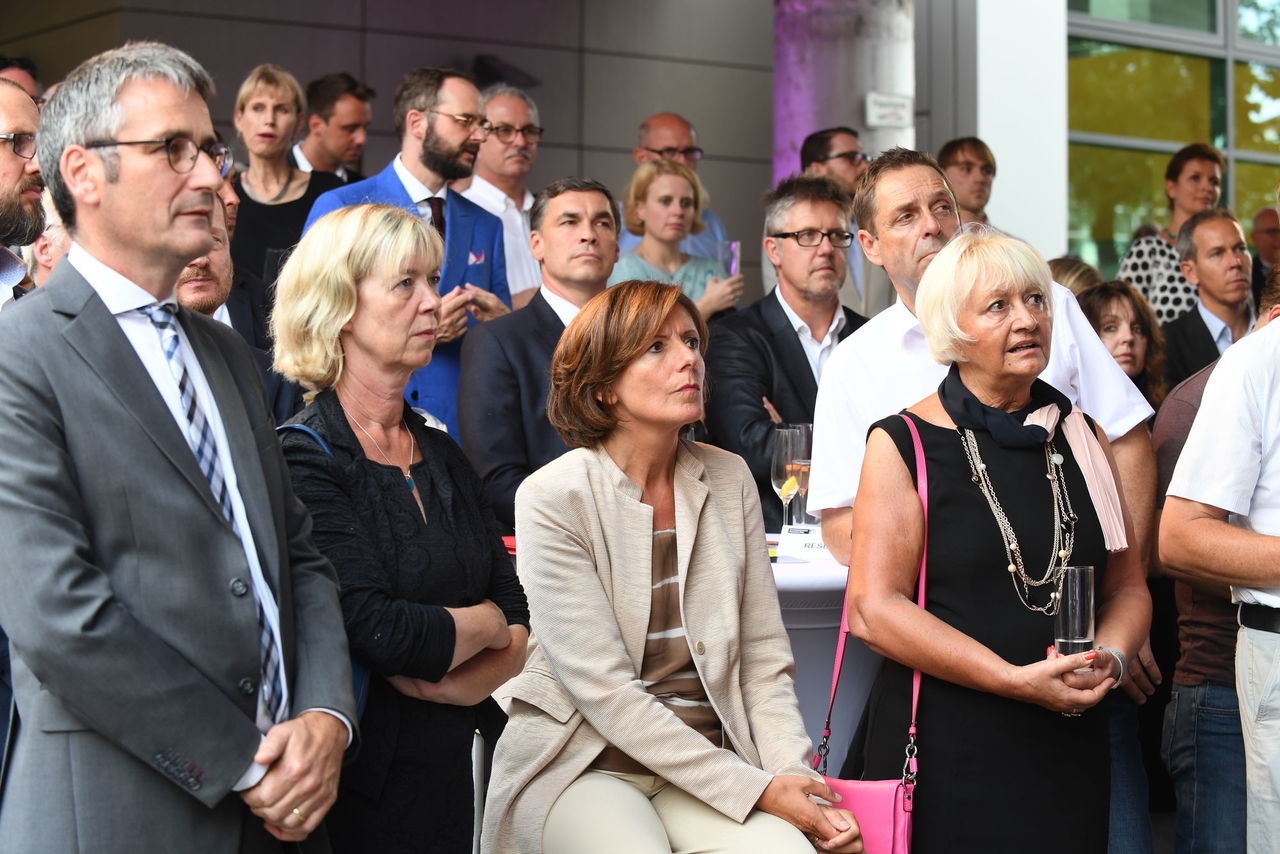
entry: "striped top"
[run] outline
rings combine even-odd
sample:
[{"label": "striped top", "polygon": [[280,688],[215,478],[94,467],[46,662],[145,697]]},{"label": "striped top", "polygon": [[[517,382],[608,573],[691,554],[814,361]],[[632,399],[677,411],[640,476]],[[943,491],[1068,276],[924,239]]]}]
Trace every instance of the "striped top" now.
[{"label": "striped top", "polygon": [[[723,745],[723,734],[719,719],[709,700],[695,668],[681,614],[675,529],[667,529],[653,532],[651,602],[647,636],[640,677],[645,687],[685,724],[704,735],[717,746]],[[613,746],[607,746],[591,766],[596,769],[629,773],[653,773],[642,764]]]}]

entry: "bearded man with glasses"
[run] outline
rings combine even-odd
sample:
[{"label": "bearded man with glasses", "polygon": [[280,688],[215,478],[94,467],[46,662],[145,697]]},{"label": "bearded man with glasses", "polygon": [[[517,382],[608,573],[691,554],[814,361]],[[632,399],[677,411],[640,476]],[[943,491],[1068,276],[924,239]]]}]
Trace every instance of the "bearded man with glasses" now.
[{"label": "bearded man with glasses", "polygon": [[401,140],[401,150],[378,175],[324,193],[316,200],[303,232],[328,212],[350,205],[376,202],[398,206],[433,223],[445,241],[445,256],[439,286],[442,301],[432,362],[414,373],[404,393],[410,404],[440,419],[454,436],[458,435],[456,402],[462,337],[470,326],[509,313],[511,306],[502,221],[449,187],[449,182],[471,177],[481,145],[494,130],[481,108],[480,94],[470,75],[447,68],[422,68],[409,71],[399,82],[394,97],[395,129]]}]

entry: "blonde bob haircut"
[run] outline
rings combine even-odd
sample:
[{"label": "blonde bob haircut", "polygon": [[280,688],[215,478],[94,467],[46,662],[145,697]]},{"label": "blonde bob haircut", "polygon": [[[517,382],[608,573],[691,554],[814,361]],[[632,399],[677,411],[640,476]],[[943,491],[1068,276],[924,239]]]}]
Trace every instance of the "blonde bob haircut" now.
[{"label": "blonde bob haircut", "polygon": [[282,67],[271,64],[262,64],[252,69],[240,87],[235,100],[234,114],[238,116],[242,113],[251,97],[261,88],[274,89],[292,101],[300,121],[305,114],[306,101],[304,92],[296,77]]},{"label": "blonde bob haircut", "polygon": [[670,159],[661,158],[642,163],[634,172],[626,191],[624,202],[624,225],[631,234],[644,235],[645,227],[638,214],[638,206],[646,200],[650,186],[661,175],[671,175],[683,178],[691,185],[693,194],[694,216],[690,231],[691,235],[700,233],[705,226],[700,215],[709,203],[709,196],[694,171],[681,162]]},{"label": "blonde bob haircut", "polygon": [[554,352],[551,365],[551,384],[547,405],[547,417],[565,442],[572,447],[596,447],[617,427],[618,419],[607,400],[609,391],[629,365],[649,348],[663,324],[674,309],[683,308],[691,317],[699,335],[699,352],[705,356],[708,339],[707,327],[695,304],[679,287],[654,281],[630,280],[608,288],[588,301],[564,332]]},{"label": "blonde bob haircut", "polygon": [[916,314],[933,358],[943,364],[965,361],[962,345],[975,343],[975,339],[960,328],[959,318],[975,289],[1008,290],[1019,295],[1038,293],[1043,297],[1048,318],[1052,317],[1051,277],[1047,262],[1033,247],[988,225],[972,223],[966,225],[933,259],[921,280],[915,299]]},{"label": "blonde bob haircut", "polygon": [[355,314],[359,281],[386,269],[400,271],[413,264],[431,271],[438,270],[443,257],[443,244],[436,230],[419,218],[398,207],[379,204],[363,204],[337,209],[316,221],[293,250],[278,276],[271,327],[274,338],[274,369],[308,390],[308,400],[317,392],[332,388],[341,376],[344,362],[339,333]]}]

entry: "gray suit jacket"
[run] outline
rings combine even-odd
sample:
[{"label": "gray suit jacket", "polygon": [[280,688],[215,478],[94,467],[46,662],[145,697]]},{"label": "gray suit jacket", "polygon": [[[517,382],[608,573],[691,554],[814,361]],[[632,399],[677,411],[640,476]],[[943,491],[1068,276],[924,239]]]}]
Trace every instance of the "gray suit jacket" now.
[{"label": "gray suit jacket", "polygon": [[[241,543],[223,518],[189,447],[139,358],[99,297],[69,262],[62,264],[43,288],[0,317],[0,443],[7,451],[0,478],[0,620],[11,639],[15,698],[21,721],[7,766],[0,820],[0,850],[30,852],[251,851],[281,849],[230,788],[247,768],[261,738],[254,722],[260,673],[256,608]],[[333,570],[310,542],[310,518],[293,494],[252,355],[237,332],[182,308],[178,315],[217,400],[263,571],[280,607],[284,662],[293,713],[320,706],[356,720],[346,643]]]}]

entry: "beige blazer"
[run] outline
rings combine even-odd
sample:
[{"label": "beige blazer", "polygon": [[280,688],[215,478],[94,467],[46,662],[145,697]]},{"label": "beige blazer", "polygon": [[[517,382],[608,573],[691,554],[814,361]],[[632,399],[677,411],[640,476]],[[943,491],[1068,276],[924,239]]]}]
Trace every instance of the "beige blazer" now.
[{"label": "beige blazer", "polygon": [[529,599],[533,632],[539,641],[524,670],[500,692],[510,700],[510,719],[496,749],[480,848],[493,854],[541,852],[544,819],[557,798],[591,763],[607,743],[615,745],[669,781],[735,820],[743,821],[774,774],[817,776],[806,764],[810,749],[794,689],[794,667],[766,549],[757,491],[746,464],[737,456],[703,444],[681,443],[675,471],[676,530],[682,614],[697,671],[723,726],[726,747],[720,749],[682,722],[643,687],[640,678],[651,600],[652,508],[641,502],[641,491],[602,449],[576,449],[526,478],[515,499],[520,575]]}]

